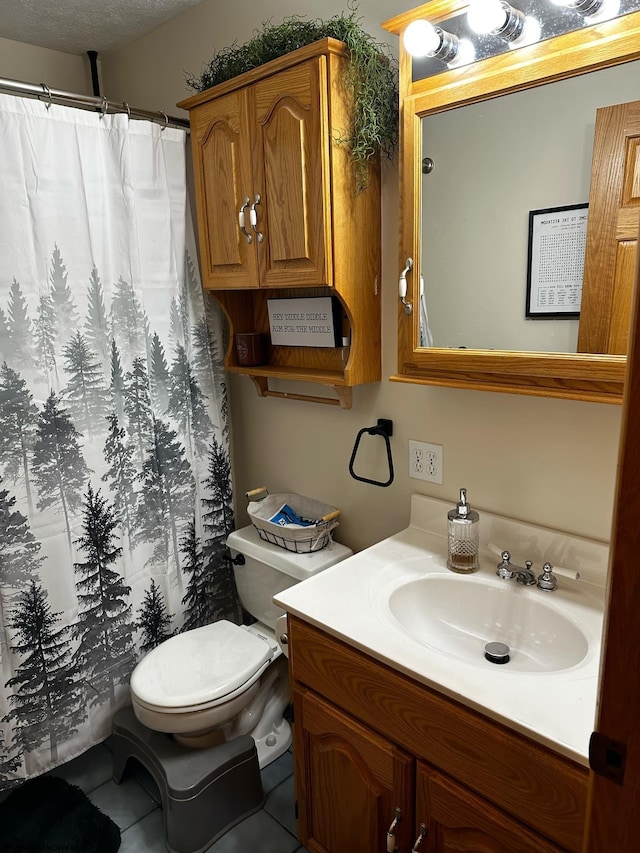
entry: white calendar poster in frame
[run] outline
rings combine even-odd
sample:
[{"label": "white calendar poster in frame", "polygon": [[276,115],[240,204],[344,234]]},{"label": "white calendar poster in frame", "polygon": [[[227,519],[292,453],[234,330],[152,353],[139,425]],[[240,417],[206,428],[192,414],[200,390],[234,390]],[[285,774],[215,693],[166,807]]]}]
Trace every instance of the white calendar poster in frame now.
[{"label": "white calendar poster in frame", "polygon": [[588,215],[588,203],[529,211],[529,233],[526,317],[534,319],[567,318],[579,318],[581,302]]}]

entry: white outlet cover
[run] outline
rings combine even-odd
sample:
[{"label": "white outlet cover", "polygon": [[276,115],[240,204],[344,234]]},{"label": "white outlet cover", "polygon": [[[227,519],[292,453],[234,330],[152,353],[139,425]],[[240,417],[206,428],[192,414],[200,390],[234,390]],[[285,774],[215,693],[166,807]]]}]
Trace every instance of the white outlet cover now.
[{"label": "white outlet cover", "polygon": [[414,440],[409,440],[409,476],[418,479],[439,484],[443,484],[443,446]]}]

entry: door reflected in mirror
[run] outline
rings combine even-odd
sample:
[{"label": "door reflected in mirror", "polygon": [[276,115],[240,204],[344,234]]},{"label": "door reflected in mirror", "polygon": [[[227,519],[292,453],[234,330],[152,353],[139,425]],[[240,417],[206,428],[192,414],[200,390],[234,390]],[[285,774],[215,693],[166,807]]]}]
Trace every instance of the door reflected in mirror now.
[{"label": "door reflected in mirror", "polygon": [[529,211],[583,204],[589,202],[596,109],[637,99],[640,62],[636,61],[422,117],[422,158],[430,157],[434,168],[421,179],[421,267],[419,346],[527,352],[577,353],[580,318],[526,318]]}]

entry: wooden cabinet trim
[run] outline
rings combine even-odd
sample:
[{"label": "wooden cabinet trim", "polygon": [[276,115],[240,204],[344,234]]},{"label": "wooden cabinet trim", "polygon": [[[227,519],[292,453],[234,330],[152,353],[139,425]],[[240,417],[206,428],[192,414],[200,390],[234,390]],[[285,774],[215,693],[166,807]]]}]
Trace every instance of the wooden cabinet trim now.
[{"label": "wooden cabinet trim", "polygon": [[588,771],[569,760],[490,721],[479,714],[443,697],[291,615],[289,621],[292,679],[309,687],[351,715],[412,754],[439,768],[527,825],[571,851],[580,850],[585,815]]}]

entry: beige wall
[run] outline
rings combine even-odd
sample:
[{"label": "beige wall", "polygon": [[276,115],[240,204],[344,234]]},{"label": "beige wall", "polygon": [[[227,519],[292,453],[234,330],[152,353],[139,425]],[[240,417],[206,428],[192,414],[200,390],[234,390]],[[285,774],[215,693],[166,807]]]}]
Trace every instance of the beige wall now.
[{"label": "beige wall", "polygon": [[43,83],[50,87],[85,94],[92,94],[89,58],[48,49],[3,38],[0,38],[0,77],[36,84]]},{"label": "beige wall", "polygon": [[[407,525],[411,493],[418,492],[453,501],[464,485],[474,506],[536,523],[600,539],[609,539],[621,410],[613,406],[470,391],[404,385],[388,381],[396,366],[397,259],[398,209],[396,166],[383,169],[383,381],[354,389],[352,410],[346,411],[321,405],[290,400],[259,398],[247,377],[230,377],[233,454],[239,522],[246,522],[244,490],[264,484],[272,491],[303,492],[344,510],[338,539],[359,550]],[[262,20],[277,22],[292,14],[328,17],[344,9],[344,3],[328,0],[320,7],[310,0],[273,0],[257,9],[254,0],[235,0],[222,6],[215,0],[205,0],[127,48],[102,57],[105,94],[143,108],[175,111],[174,103],[189,94],[184,82],[184,71],[197,72],[216,49],[249,39]],[[392,446],[397,476],[389,488],[379,488],[353,480],[347,470],[356,432],[381,417],[392,418],[394,423]],[[444,482],[441,487],[408,478],[408,440],[412,438],[444,445]],[[381,31],[378,23],[415,4],[390,0],[360,0],[359,11],[365,25],[376,37],[395,45],[396,38]],[[357,472],[383,478],[383,439],[367,438],[356,467]]]}]

